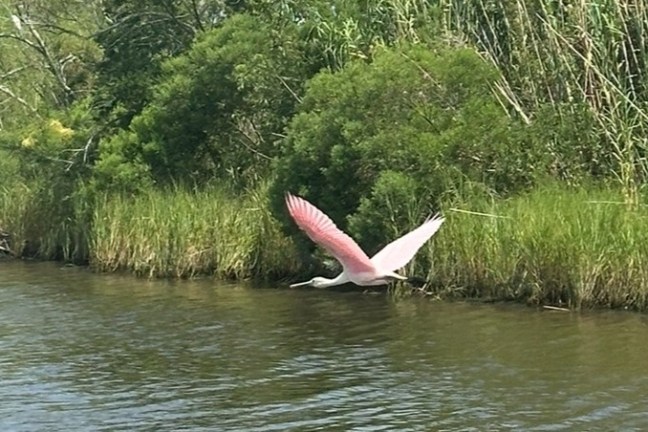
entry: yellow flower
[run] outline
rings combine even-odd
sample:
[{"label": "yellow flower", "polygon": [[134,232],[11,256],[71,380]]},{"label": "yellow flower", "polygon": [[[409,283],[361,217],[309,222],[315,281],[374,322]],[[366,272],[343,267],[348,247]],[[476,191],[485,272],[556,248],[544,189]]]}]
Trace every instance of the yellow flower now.
[{"label": "yellow flower", "polygon": [[35,142],[35,141],[32,136],[27,136],[29,137],[24,138],[21,142],[22,147],[28,148],[32,148],[34,146]]},{"label": "yellow flower", "polygon": [[62,138],[67,139],[71,137],[74,133],[74,130],[70,128],[64,127],[59,120],[53,119],[49,123],[50,130],[55,133]]}]

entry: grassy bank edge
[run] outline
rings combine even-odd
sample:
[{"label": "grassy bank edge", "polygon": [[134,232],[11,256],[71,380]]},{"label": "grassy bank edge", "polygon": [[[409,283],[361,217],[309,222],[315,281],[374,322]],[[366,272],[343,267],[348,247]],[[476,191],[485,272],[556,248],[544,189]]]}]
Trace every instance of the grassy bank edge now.
[{"label": "grassy bank edge", "polygon": [[[448,220],[439,232],[404,270],[405,274],[423,276],[429,293],[442,298],[467,298],[494,301],[512,301],[563,306],[576,309],[586,307],[623,308],[644,311],[648,308],[648,208],[642,205],[630,209],[621,202],[619,191],[601,187],[575,188],[550,185],[509,199],[496,198],[484,193],[471,194],[447,204],[442,211]],[[98,197],[91,212],[92,225],[81,229],[84,219],[53,224],[54,218],[26,218],[27,212],[35,208],[26,189],[0,195],[0,225],[18,241],[34,243],[39,240],[29,236],[47,234],[50,238],[42,243],[38,257],[42,259],[69,258],[70,251],[88,249],[88,263],[98,272],[126,271],[140,276],[181,278],[208,275],[223,279],[279,281],[309,276],[312,268],[306,269],[292,240],[284,235],[277,220],[269,213],[267,187],[263,186],[238,196],[216,186],[199,191],[177,188],[170,191],[155,191],[136,197],[115,195]],[[65,239],[67,245],[48,257],[57,239]],[[84,241],[87,235],[87,245],[71,245],[76,241]],[[85,231],[84,237],[73,232]],[[45,226],[34,227],[39,222]]]}]

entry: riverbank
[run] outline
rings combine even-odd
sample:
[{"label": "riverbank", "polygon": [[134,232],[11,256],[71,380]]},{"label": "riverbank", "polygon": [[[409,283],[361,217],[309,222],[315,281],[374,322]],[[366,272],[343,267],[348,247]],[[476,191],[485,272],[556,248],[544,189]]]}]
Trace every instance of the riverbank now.
[{"label": "riverbank", "polygon": [[[424,276],[428,292],[443,298],[469,298],[562,306],[576,309],[593,307],[622,308],[643,311],[648,310],[648,207],[629,208],[620,201],[620,192],[604,188],[569,188],[553,185],[507,199],[498,199],[485,194],[456,199],[444,206],[443,212],[447,220],[441,230],[420,252],[404,273]],[[168,192],[156,191],[138,197],[106,196],[96,200],[89,226],[82,227],[70,223],[82,236],[51,234],[51,238],[76,239],[87,244],[66,244],[66,250],[88,250],[87,263],[98,272],[126,271],[141,276],[182,278],[207,275],[219,278],[276,281],[307,276],[316,269],[306,269],[292,240],[283,233],[277,220],[269,213],[266,187],[236,197],[217,187],[198,192],[178,188]],[[30,227],[20,221],[36,221],[19,212],[31,206],[19,205],[12,216],[8,207],[2,209],[2,226],[23,242],[34,246],[40,239],[28,237],[45,229]],[[45,254],[49,247],[36,256],[41,259],[57,258]],[[20,253],[27,253],[15,244],[14,249]]]},{"label": "riverbank", "polygon": [[552,186],[506,200],[473,199],[457,206],[462,209],[485,213],[492,216],[481,216],[454,211],[445,212],[448,219],[434,245],[433,266],[427,278],[443,292],[459,296],[565,306],[572,308],[592,307],[621,308],[646,311],[648,307],[648,207],[640,205],[632,209],[625,205],[619,192],[607,189],[568,189]]},{"label": "riverbank", "polygon": [[298,272],[300,263],[292,243],[281,231],[278,223],[269,213],[267,190],[265,186],[236,197],[217,187],[196,192],[178,188],[170,192],[156,191],[134,198],[107,196],[98,201],[94,216],[91,241],[90,265],[99,271],[125,270],[148,277],[188,277],[207,274],[220,278],[275,280]]}]

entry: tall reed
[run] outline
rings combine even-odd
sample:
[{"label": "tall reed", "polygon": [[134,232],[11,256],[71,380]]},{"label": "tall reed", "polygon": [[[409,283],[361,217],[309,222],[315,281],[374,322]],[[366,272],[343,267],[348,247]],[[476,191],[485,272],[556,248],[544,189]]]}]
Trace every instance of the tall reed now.
[{"label": "tall reed", "polygon": [[522,118],[529,122],[543,105],[550,104],[560,110],[569,110],[581,103],[586,104],[595,116],[597,123],[596,131],[614,158],[613,169],[620,182],[626,203],[635,206],[638,202],[640,186],[648,177],[645,155],[647,148],[648,105],[644,102],[648,97],[648,6],[645,2],[606,0],[586,0],[578,2],[539,0],[514,0],[505,2],[440,0],[439,7],[442,12],[442,27],[449,35],[459,35],[472,44],[503,73],[497,91],[505,105],[512,108]]},{"label": "tall reed", "polygon": [[445,212],[447,220],[433,242],[432,264],[427,279],[444,295],[523,301],[542,304],[557,304],[576,308],[593,306],[620,307],[642,310],[648,309],[648,207],[640,205],[634,210],[624,205],[620,191],[604,189],[568,189],[557,186],[547,187],[507,200],[473,196],[448,207]]},{"label": "tall reed", "polygon": [[26,185],[17,183],[10,185],[4,185],[0,186],[0,229],[8,233],[10,237],[9,246],[14,254],[20,255],[27,236],[27,229],[24,216],[26,213],[29,201],[30,190]]},{"label": "tall reed", "polygon": [[85,194],[86,190],[82,183],[75,187],[66,190],[39,182],[26,183],[19,180],[0,186],[0,227],[11,235],[11,250],[17,256],[28,256],[46,260],[61,260],[80,263],[86,262],[88,255],[88,240],[90,225],[90,211],[93,204],[90,196]]},{"label": "tall reed", "polygon": [[100,271],[128,270],[140,275],[152,277],[189,277],[201,274],[211,274],[225,278],[275,278],[297,271],[299,263],[292,242],[282,234],[278,222],[269,214],[267,202],[267,189],[265,185],[235,197],[222,187],[210,187],[197,191],[179,187],[169,190],[152,190],[148,194],[135,197],[107,195],[99,200],[94,215],[92,242],[91,264]]}]

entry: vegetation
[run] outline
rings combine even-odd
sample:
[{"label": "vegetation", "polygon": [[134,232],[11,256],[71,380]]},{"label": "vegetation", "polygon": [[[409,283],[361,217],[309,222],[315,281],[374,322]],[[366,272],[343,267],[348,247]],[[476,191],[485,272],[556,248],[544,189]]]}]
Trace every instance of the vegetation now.
[{"label": "vegetation", "polygon": [[274,279],[298,271],[298,264],[292,243],[281,232],[278,223],[267,213],[267,188],[262,186],[236,197],[222,188],[213,186],[197,191],[188,191],[182,188],[175,188],[169,191],[157,191],[139,197],[102,196],[95,209],[91,255],[91,262],[98,270],[111,271],[126,269],[140,275],[155,276],[189,277],[210,272],[222,278],[247,278]]},{"label": "vegetation", "polygon": [[641,210],[631,210],[619,200],[620,191],[594,187],[567,188],[554,184],[543,187],[508,200],[494,199],[487,195],[473,195],[457,201],[446,211],[447,223],[429,251],[431,265],[426,279],[443,295],[477,297],[488,299],[523,300],[530,303],[560,305],[578,308],[600,305],[608,307],[644,310],[648,309],[648,271],[645,265],[645,258],[648,254],[648,212],[644,205]]},{"label": "vegetation", "polygon": [[303,273],[336,271],[321,265],[321,252],[298,231],[286,214],[282,198],[287,190],[303,195],[327,212],[371,253],[439,210],[449,219],[441,231],[404,272],[424,276],[426,289],[441,296],[461,296],[558,304],[574,307],[605,306],[648,310],[646,207],[648,99],[648,8],[637,2],[520,0],[463,2],[455,0],[382,0],[374,2],[308,0],[187,2],[178,0],[29,2],[21,0],[0,0],[0,229],[15,255],[87,263],[99,271],[124,270],[151,277],[190,277],[198,275],[275,280]]}]

